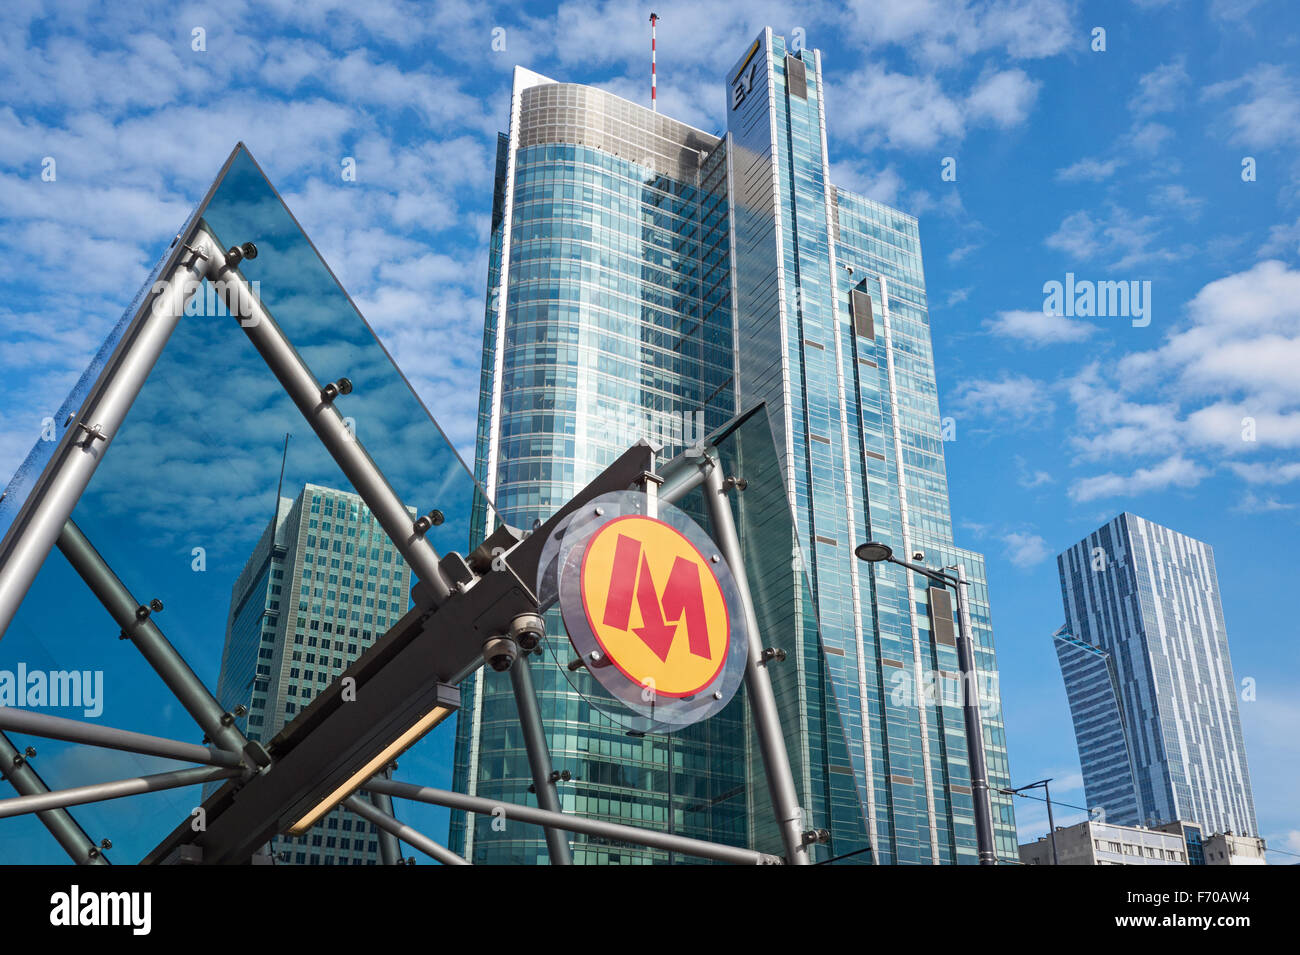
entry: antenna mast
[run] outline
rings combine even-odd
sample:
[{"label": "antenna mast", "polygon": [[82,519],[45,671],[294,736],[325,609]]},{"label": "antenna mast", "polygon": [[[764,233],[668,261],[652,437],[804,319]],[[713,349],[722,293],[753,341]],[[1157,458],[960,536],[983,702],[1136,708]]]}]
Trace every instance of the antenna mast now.
[{"label": "antenna mast", "polygon": [[655,12],[650,13],[651,35],[651,94],[652,110],[657,112],[656,69],[656,27],[658,16]]}]

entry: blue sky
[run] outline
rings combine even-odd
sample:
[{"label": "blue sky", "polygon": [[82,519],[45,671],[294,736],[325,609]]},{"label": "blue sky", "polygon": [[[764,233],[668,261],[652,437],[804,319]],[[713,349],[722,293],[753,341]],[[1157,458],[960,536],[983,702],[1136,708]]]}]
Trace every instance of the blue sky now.
[{"label": "blue sky", "polygon": [[[1054,555],[1124,509],[1214,545],[1237,680],[1254,679],[1257,697],[1241,706],[1260,827],[1272,846],[1300,853],[1300,656],[1294,617],[1274,595],[1289,585],[1278,569],[1297,535],[1300,469],[1300,16],[1286,0],[1179,0],[1089,4],[1065,0],[748,4],[657,2],[660,110],[712,132],[724,127],[722,74],[765,24],[823,50],[832,169],[838,184],[916,213],[920,221],[943,414],[957,426],[946,450],[958,543],[986,551],[1013,776],[1020,783],[1052,775],[1057,799],[1085,803],[1067,708],[1049,637],[1062,618]],[[507,119],[509,71],[516,64],[648,102],[648,6],[620,3],[540,5],[262,0],[221,5],[142,3],[106,14],[98,4],[9,2],[0,11],[0,304],[0,473],[11,474],[236,141],[244,140],[452,440],[472,458],[494,140]],[[1070,274],[1088,281],[1150,281],[1149,320],[1046,316],[1043,285]],[[1018,802],[1022,838],[1045,830],[1041,805]],[[153,717],[143,704],[125,704],[117,724],[150,731]],[[356,159],[356,182],[339,175],[345,157]],[[942,178],[945,158],[955,159],[956,181]],[[194,663],[214,679],[219,658]]]}]

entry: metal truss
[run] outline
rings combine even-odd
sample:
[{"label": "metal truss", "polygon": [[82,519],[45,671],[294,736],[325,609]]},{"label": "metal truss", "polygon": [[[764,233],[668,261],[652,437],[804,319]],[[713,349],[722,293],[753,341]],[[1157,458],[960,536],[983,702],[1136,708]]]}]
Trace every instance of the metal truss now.
[{"label": "metal truss", "polygon": [[[0,769],[21,795],[0,801],[0,818],[35,812],[77,863],[104,864],[103,854],[67,814],[68,806],[217,780],[226,782],[202,804],[205,826],[196,830],[186,818],[142,863],[247,863],[261,859],[275,835],[302,831],[339,804],[381,829],[381,856],[387,864],[400,860],[399,839],[445,864],[468,864],[466,860],[394,818],[392,796],[477,812],[501,811],[508,818],[543,826],[552,865],[572,862],[566,832],[581,833],[727,862],[806,864],[819,833],[805,832],[728,495],[730,490],[715,452],[696,448],[655,474],[656,449],[644,442],[632,447],[531,535],[502,524],[473,553],[440,555],[425,538],[428,518],[413,521],[397,494],[333,405],[341,383],[323,383],[313,374],[238,268],[258,252],[252,243],[226,247],[202,218],[183,237],[83,404],[0,546],[0,634],[5,630],[47,556],[56,545],[206,735],[203,746],[12,709],[0,709],[0,729],[198,763],[197,767],[51,792],[0,732]],[[248,739],[194,673],[152,620],[161,603],[138,601],[69,518],[192,296],[205,280],[211,283],[296,406],[419,579],[412,592],[414,607],[264,747]],[[548,749],[523,647],[509,668],[540,809],[395,782],[386,773],[395,758],[459,706],[459,684],[484,663],[484,643],[492,639],[522,640],[541,625],[535,583],[543,544],[567,515],[601,494],[635,488],[654,494],[672,502],[702,486],[715,537],[739,585],[750,643],[744,681],[785,857],[561,813]]]}]

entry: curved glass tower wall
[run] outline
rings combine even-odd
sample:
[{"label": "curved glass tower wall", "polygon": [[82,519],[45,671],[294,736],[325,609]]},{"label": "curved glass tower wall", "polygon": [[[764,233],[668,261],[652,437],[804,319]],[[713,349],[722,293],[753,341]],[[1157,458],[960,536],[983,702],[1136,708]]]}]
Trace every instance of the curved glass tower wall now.
[{"label": "curved glass tower wall", "polygon": [[[725,76],[727,131],[716,138],[596,89],[559,83],[516,69],[509,136],[499,137],[477,450],[477,473],[504,519],[524,528],[549,515],[629,444],[649,436],[673,453],[737,413],[764,401],[776,441],[771,483],[781,485],[795,524],[749,568],[757,594],[762,622],[790,659],[772,674],[807,825],[830,828],[834,841],[819,856],[857,852],[854,862],[939,864],[976,862],[974,822],[955,647],[932,638],[926,582],[888,564],[871,569],[854,558],[853,546],[874,537],[935,566],[960,565],[966,575],[983,702],[985,741],[993,790],[1010,785],[983,560],[953,543],[917,220],[830,184],[819,53],[792,50],[766,29]],[[636,740],[597,722],[554,665],[533,666],[556,768],[576,777],[559,789],[565,809],[780,852],[740,702],[690,734]],[[526,799],[530,778],[508,678],[482,673],[465,694],[457,741],[457,788],[483,796]],[[541,833],[453,813],[451,843],[475,862],[543,862]],[[662,861],[664,853],[578,842],[576,861]],[[1015,861],[1017,845],[1009,798],[993,797],[998,854]],[[741,537],[769,534],[754,486],[739,497]]]},{"label": "curved glass tower wall", "polygon": [[[554,83],[522,69],[516,71],[510,135],[499,142],[477,457],[478,474],[503,519],[522,528],[548,516],[637,439],[651,437],[673,455],[734,415],[724,147],[719,139],[595,89]],[[721,841],[744,843],[746,810],[739,705],[683,734],[637,738],[600,717],[553,664],[538,661],[532,667],[555,766],[574,777],[559,790],[564,810]],[[481,673],[466,687],[457,745],[457,787],[483,796],[526,802],[531,779],[508,675]],[[457,815],[451,841],[475,862],[536,862],[547,857],[538,829],[516,825],[501,829],[480,815],[469,830]],[[639,847],[610,847],[576,839],[575,862],[669,862],[667,853]]]}]

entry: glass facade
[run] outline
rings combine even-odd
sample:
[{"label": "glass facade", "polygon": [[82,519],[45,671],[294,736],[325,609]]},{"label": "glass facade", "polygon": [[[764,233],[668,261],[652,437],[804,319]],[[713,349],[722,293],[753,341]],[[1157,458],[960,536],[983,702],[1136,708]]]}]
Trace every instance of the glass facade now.
[{"label": "glass facade", "polygon": [[[1064,667],[1089,805],[1103,808],[1109,820],[1147,826],[1179,820],[1196,822],[1206,831],[1258,836],[1247,761],[1212,548],[1207,544],[1137,516],[1124,512],[1057,557],[1068,631],[1080,642],[1106,655],[1113,664],[1122,720],[1106,733],[1097,727],[1091,709],[1075,706],[1093,692],[1102,671]],[[1116,731],[1125,733],[1134,782],[1132,798],[1103,784],[1116,756],[1110,741]]]},{"label": "glass facade", "polygon": [[[267,741],[330,679],[405,610],[410,570],[398,563],[396,551],[376,536],[337,463],[304,425],[302,414],[209,285],[192,298],[74,509],[73,520],[138,600],[158,597],[167,609],[157,620],[167,638],[226,706],[244,705],[246,731]],[[446,517],[425,535],[440,553],[465,550],[472,513],[485,520],[483,492],[245,148],[233,152],[190,221],[203,218],[224,247],[255,240],[261,254],[239,267],[319,382],[350,376],[357,387],[336,401],[339,412],[401,500]],[[102,715],[105,724],[175,739],[197,739],[195,722],[130,643],[96,636],[120,630],[66,559],[52,552],[0,643],[0,671],[43,661],[44,668],[103,672]],[[130,347],[151,310],[130,309],[66,403],[50,440],[41,439],[0,504],[0,526],[8,527],[29,503],[30,490],[49,463],[75,452],[76,415],[115,362],[114,349]],[[89,832],[112,838],[114,860],[142,858],[191,813],[201,795],[195,787],[148,794],[132,812],[115,802],[77,807],[76,816]],[[86,751],[53,741],[40,744],[46,782],[53,788],[152,773],[172,766],[123,752],[88,776],[75,772]],[[63,855],[35,816],[0,819],[0,861],[63,861]],[[413,770],[445,768],[451,726],[439,727],[402,757]],[[320,861],[339,860],[347,837],[352,851],[376,838],[343,816],[337,830],[323,833]],[[349,548],[369,534],[364,594]],[[275,496],[280,473],[285,488],[315,488],[300,506]],[[430,827],[422,806],[401,813],[417,829]],[[343,583],[348,559],[354,564],[350,590]],[[312,496],[318,494],[322,513],[312,513]],[[305,656],[316,653],[309,678]]]},{"label": "glass facade", "polygon": [[[232,590],[230,616],[216,698],[229,713],[242,704],[247,711],[239,726],[251,740],[267,743],[409,609],[410,570],[358,495],[309,483],[295,499],[281,498],[276,512]],[[280,862],[291,864],[374,864],[379,861],[377,827],[338,808],[301,836],[276,836],[271,845]]]},{"label": "glass facade", "polygon": [[[956,649],[931,638],[927,587],[889,564],[871,570],[853,557],[856,543],[878,538],[935,566],[961,565],[968,581],[992,788],[1010,785],[982,557],[953,544],[917,220],[834,187],[829,177],[819,54],[792,52],[769,29],[726,76],[728,129],[718,139],[600,91],[516,70],[509,134],[499,139],[476,468],[504,520],[525,528],[546,517],[630,444],[649,436],[670,456],[742,411],[766,409],[742,429],[759,428],[770,462],[751,452],[747,469],[771,468],[765,489],[752,477],[738,501],[738,519],[764,631],[781,635],[790,660],[772,672],[807,824],[832,831],[832,844],[816,851],[876,863],[976,862],[973,810],[960,699],[928,688],[958,683]],[[737,703],[708,724],[673,738],[629,740],[617,727],[583,725],[587,703],[548,667],[537,676],[556,769],[582,766],[561,796],[567,809],[625,821],[678,827],[682,791],[715,807],[690,834],[780,851],[759,764]],[[466,694],[457,737],[457,788],[485,796],[523,795],[530,781],[507,679],[481,673]],[[453,814],[451,841],[476,862],[542,860],[546,852],[537,832],[493,832],[491,819]],[[1017,847],[1010,799],[994,796],[998,852],[1013,861]],[[579,860],[662,861],[663,853],[577,844]]]}]

